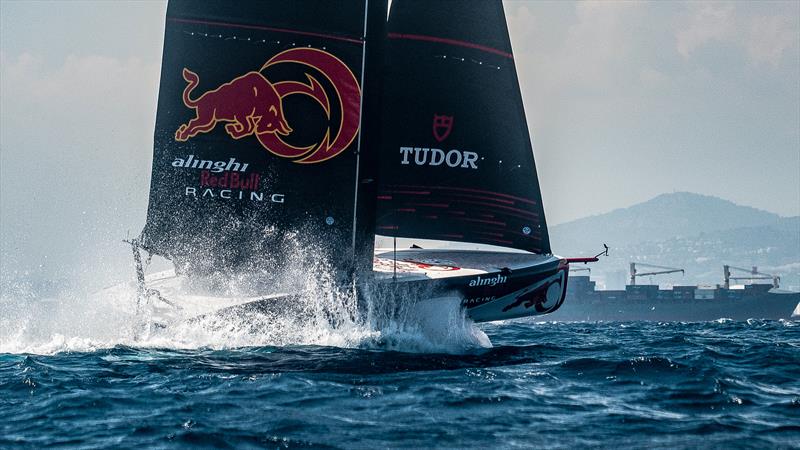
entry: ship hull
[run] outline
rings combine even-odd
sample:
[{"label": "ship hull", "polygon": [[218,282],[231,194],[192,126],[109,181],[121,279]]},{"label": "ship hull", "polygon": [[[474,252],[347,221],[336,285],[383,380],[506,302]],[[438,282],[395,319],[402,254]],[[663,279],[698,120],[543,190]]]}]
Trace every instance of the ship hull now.
[{"label": "ship hull", "polygon": [[740,321],[750,319],[791,319],[794,311],[800,301],[800,294],[776,294],[763,297],[758,305],[747,304],[740,300],[694,300],[667,304],[648,301],[603,302],[583,302],[568,296],[563,305],[555,312],[537,320],[546,321],[656,321],[660,322],[673,321],[708,321],[720,319],[730,319]]},{"label": "ship hull", "polygon": [[[799,318],[793,315],[800,304],[800,293],[774,290],[770,290],[768,286],[754,285],[741,289],[727,289],[721,288],[699,289],[689,286],[677,287],[673,290],[661,290],[654,286],[630,286],[624,291],[568,290],[564,304],[556,311],[540,320],[547,321],[656,321],[660,322],[673,321],[709,321],[721,319],[730,319],[740,321],[751,319],[769,319],[773,320]],[[582,277],[575,277],[580,283]]]}]

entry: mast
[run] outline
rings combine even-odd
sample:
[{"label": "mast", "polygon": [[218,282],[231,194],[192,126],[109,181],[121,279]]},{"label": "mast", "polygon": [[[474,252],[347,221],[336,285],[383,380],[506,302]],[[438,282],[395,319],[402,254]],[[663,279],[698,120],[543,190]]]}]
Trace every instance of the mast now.
[{"label": "mast", "polygon": [[362,114],[360,142],[357,158],[355,207],[353,218],[353,229],[351,246],[353,270],[355,274],[369,274],[372,270],[375,232],[374,228],[376,208],[378,158],[380,151],[382,118],[383,74],[385,59],[386,23],[388,4],[388,0],[365,0],[366,18],[364,32],[364,80],[362,84]]}]

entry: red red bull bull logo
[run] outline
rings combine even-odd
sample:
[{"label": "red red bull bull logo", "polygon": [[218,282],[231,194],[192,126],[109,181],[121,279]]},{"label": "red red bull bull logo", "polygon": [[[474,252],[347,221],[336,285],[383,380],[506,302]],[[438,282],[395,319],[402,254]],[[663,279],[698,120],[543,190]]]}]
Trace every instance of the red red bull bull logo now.
[{"label": "red red bull bull logo", "polygon": [[[360,124],[360,87],[354,74],[342,61],[326,51],[310,48],[296,48],[279,53],[264,64],[259,71],[249,72],[195,98],[191,95],[200,82],[199,76],[187,68],[183,68],[183,77],[188,84],[183,92],[183,104],[195,111],[195,117],[179,127],[175,134],[176,141],[186,141],[202,133],[210,133],[221,121],[229,137],[238,140],[254,136],[263,148],[277,156],[290,159],[298,163],[317,163],[333,158],[345,150],[357,136]],[[315,100],[330,121],[333,107],[340,108],[338,126],[329,126],[321,139],[313,145],[303,146],[292,145],[285,140],[294,131],[284,115],[283,100],[290,95],[305,95]],[[314,74],[306,72],[304,81],[280,81],[272,83],[262,74],[266,69],[279,64],[298,64],[314,70]],[[322,83],[314,77],[320,73],[332,88],[332,92],[327,92]]]}]

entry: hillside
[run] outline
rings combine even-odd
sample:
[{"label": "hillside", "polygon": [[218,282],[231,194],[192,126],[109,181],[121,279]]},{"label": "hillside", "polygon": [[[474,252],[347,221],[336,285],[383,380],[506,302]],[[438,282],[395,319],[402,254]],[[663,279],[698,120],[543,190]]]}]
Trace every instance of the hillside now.
[{"label": "hillside", "polygon": [[687,193],[663,194],[649,201],[605,214],[578,220],[551,228],[552,247],[561,255],[584,255],[596,253],[605,241],[611,248],[611,256],[594,265],[592,275],[617,289],[627,280],[628,264],[635,261],[686,269],[686,276],[672,275],[643,279],[642,283],[678,284],[721,283],[723,264],[744,267],[758,266],[760,270],[781,276],[785,287],[800,287],[800,217],[783,218],[775,214],[739,205],[718,198]]},{"label": "hillside", "polygon": [[681,192],[660,195],[645,202],[599,215],[592,216],[550,227],[550,234],[552,247],[565,254],[589,252],[601,246],[604,242],[613,247],[626,246],[647,241],[656,241],[680,237],[685,237],[731,229],[775,225],[780,222],[781,217],[776,214],[740,205],[719,198],[691,193]]}]

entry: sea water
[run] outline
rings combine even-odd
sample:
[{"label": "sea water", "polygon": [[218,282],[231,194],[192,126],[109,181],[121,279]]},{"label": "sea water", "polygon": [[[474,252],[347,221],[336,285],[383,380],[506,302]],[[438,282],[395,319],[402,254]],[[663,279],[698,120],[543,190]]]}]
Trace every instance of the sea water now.
[{"label": "sea water", "polygon": [[315,448],[476,447],[480,448],[621,446],[643,448],[798,448],[800,436],[800,322],[751,320],[743,323],[728,320],[700,323],[532,323],[524,321],[475,325],[461,315],[457,300],[443,298],[421,304],[398,317],[371,322],[310,320],[300,321],[277,317],[240,317],[183,322],[165,328],[142,328],[132,312],[101,296],[65,296],[49,299],[5,296],[0,304],[0,448]]}]

